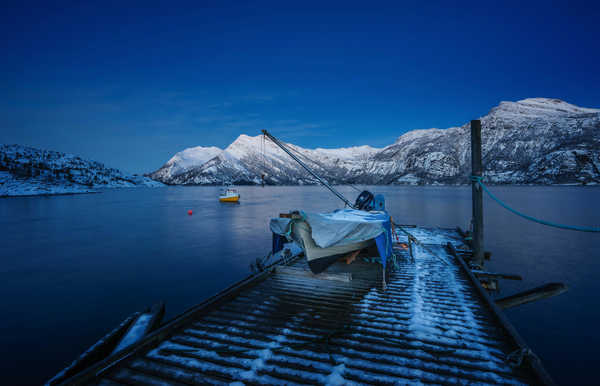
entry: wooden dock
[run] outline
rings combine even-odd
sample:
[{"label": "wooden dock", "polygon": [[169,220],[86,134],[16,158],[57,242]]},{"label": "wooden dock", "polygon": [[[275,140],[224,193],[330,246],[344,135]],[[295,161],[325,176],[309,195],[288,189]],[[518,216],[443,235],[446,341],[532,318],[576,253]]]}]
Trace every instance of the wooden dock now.
[{"label": "wooden dock", "polygon": [[[412,253],[397,246],[397,267],[389,274],[386,291],[382,290],[381,266],[359,258],[351,264],[337,262],[322,275],[310,275],[304,258],[297,258],[282,268],[273,266],[238,283],[180,315],[133,346],[106,359],[67,380],[64,384],[149,384],[193,384],[334,384],[549,384],[553,383],[537,357],[533,355],[499,308],[495,305],[460,255],[454,254],[448,243],[460,252],[469,249],[457,230],[417,228],[405,229],[423,244],[411,243]],[[406,233],[398,233],[400,241],[408,243]]]}]

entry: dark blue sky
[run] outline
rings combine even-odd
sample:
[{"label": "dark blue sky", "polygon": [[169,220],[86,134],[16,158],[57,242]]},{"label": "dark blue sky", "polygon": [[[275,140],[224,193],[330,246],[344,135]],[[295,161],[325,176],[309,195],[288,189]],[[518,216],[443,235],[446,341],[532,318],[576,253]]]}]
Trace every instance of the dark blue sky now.
[{"label": "dark blue sky", "polygon": [[321,2],[290,5],[283,1],[220,5],[228,2],[100,2],[93,4],[18,3],[3,8],[0,18],[0,84],[0,143],[17,143],[78,154],[130,172],[147,172],[157,168],[174,153],[189,146],[206,145],[226,146],[241,133],[253,135],[267,127],[284,139],[306,147],[333,147],[366,144],[384,146],[409,129],[457,126],[487,113],[502,100],[517,100],[529,97],[556,97],[584,107],[600,107],[600,15],[598,2],[456,2],[363,2]]}]

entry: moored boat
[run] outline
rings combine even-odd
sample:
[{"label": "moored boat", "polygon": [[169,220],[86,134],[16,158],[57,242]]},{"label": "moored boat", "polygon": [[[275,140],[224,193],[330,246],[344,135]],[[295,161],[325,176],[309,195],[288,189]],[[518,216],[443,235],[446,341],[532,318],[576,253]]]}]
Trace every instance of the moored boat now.
[{"label": "moored boat", "polygon": [[288,214],[281,214],[279,218],[273,218],[270,223],[270,228],[273,234],[273,254],[279,251],[285,241],[294,241],[303,249],[308,265],[312,272],[316,274],[323,271],[338,259],[344,257],[351,263],[362,250],[373,246],[381,259],[385,284],[385,274],[387,262],[392,256],[391,225],[391,217],[385,210],[385,198],[381,195],[374,195],[366,190],[361,192],[353,204],[326,181],[318,175],[282,143],[264,129],[263,134],[283,150],[318,181],[344,202],[346,208],[327,213],[306,213],[302,211],[295,211]]},{"label": "moored boat", "polygon": [[240,196],[239,192],[235,189],[231,188],[227,188],[222,190],[219,196],[219,201],[222,202],[239,202]]},{"label": "moored boat", "polygon": [[[327,213],[315,213],[295,212],[271,219],[270,228],[273,234],[273,253],[278,252],[286,241],[295,241],[303,250],[309,267],[314,274],[320,273],[337,260],[344,257],[352,259],[361,251],[367,249],[372,253],[378,254],[385,270],[386,263],[392,252],[391,227],[390,215],[383,211],[368,211],[352,209],[342,209]],[[355,252],[354,257],[351,252]]]}]

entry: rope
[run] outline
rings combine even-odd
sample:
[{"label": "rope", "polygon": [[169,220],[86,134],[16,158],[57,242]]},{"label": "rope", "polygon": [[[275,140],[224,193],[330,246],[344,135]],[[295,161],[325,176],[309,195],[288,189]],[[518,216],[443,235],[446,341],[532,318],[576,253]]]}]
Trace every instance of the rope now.
[{"label": "rope", "polygon": [[511,212],[517,215],[530,221],[538,223],[544,225],[561,229],[571,230],[585,232],[600,232],[600,228],[590,227],[584,227],[567,225],[561,224],[539,219],[525,214],[511,207],[495,196],[487,187],[482,181],[482,176],[475,176],[471,175],[469,179],[477,184],[495,201],[500,205]]},{"label": "rope", "polygon": [[[306,163],[311,164],[314,168],[315,166],[320,167],[320,165],[310,158],[304,154],[297,150],[292,146],[289,146],[291,144],[287,144],[289,150],[296,154],[298,157],[303,159]],[[302,169],[303,174],[305,174],[305,178],[311,181],[316,182],[316,184],[319,184],[320,182],[316,180],[312,177],[308,171]],[[322,177],[325,181],[329,183],[330,182],[326,179]]]},{"label": "rope", "polygon": [[[295,149],[294,145],[289,146],[291,145],[288,143],[286,143],[288,149],[297,155],[298,157],[303,159],[304,161],[313,165],[314,168],[315,164],[318,167],[322,168],[322,166],[318,163],[303,153],[302,153],[296,149]],[[350,183],[345,184],[349,186],[358,192],[362,192],[362,190],[356,187],[352,184]],[[315,180],[309,177],[308,179],[312,181],[314,181]],[[265,136],[263,133],[263,141]]]},{"label": "rope", "polygon": [[[305,162],[311,163],[320,167],[321,167],[320,164],[319,164],[304,154],[300,152],[294,148],[290,146],[288,148],[298,156],[301,158],[303,158]],[[362,192],[363,191],[350,183],[345,184],[349,186],[358,192]],[[314,179],[308,178],[313,181],[314,181]]]},{"label": "rope", "polygon": [[293,229],[292,228],[295,223],[299,222],[306,221],[306,214],[303,210],[298,213],[301,215],[301,219],[296,219],[292,218],[288,224],[288,229],[285,234],[284,236],[289,240],[293,239],[292,238],[292,233]]}]

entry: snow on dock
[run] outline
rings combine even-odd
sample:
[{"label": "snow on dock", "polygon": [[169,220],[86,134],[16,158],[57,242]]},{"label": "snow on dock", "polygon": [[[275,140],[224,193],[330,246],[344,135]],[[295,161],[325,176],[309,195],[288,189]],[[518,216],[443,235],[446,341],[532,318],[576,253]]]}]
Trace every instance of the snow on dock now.
[{"label": "snow on dock", "polygon": [[[538,360],[529,356],[519,364],[509,358],[524,348],[522,340],[475,281],[461,259],[450,254],[444,247],[449,241],[458,249],[467,249],[458,233],[452,230],[414,228],[408,230],[424,244],[413,244],[412,258],[407,250],[398,249],[398,266],[389,274],[386,291],[382,290],[381,265],[357,260],[353,264],[337,263],[327,270],[328,275],[342,274],[352,276],[351,281],[326,279],[318,276],[298,275],[293,272],[307,268],[304,258],[296,259],[289,270],[269,270],[244,280],[183,314],[135,345],[111,357],[71,379],[66,383],[133,384],[316,384],[339,385],[364,384],[527,384],[552,382]],[[406,235],[399,233],[400,242],[406,241]]]}]

